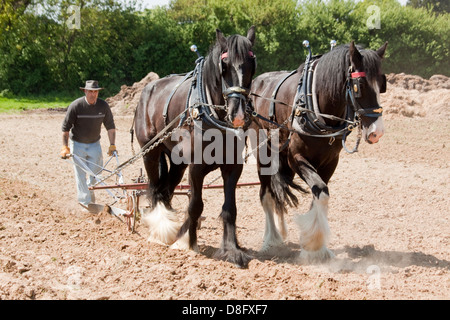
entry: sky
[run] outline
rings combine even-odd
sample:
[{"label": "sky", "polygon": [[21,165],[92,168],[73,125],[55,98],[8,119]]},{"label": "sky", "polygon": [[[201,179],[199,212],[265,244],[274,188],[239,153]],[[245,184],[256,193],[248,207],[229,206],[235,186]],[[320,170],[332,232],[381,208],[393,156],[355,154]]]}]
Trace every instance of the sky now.
[{"label": "sky", "polygon": [[170,0],[140,0],[145,8],[151,9],[152,8],[156,6],[160,6],[167,5],[169,4]]}]

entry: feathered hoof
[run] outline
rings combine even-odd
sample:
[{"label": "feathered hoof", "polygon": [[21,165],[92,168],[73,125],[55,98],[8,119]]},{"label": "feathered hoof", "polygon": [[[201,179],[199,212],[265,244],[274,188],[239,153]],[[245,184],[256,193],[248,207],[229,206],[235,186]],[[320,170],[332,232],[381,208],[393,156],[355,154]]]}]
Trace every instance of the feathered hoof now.
[{"label": "feathered hoof", "polygon": [[264,241],[264,242],[259,252],[259,253],[264,254],[276,254],[279,249],[279,248],[284,246],[284,241],[280,238],[276,239],[272,239],[271,241]]},{"label": "feathered hoof", "polygon": [[154,210],[144,216],[142,220],[149,228],[150,234],[148,239],[150,242],[161,243],[166,245],[170,245],[174,243],[177,239],[177,233],[181,226],[181,224],[178,220],[175,212],[166,208],[163,204],[158,204]]},{"label": "feathered hoof", "polygon": [[248,264],[252,259],[252,257],[244,252],[244,251],[237,249],[226,250],[222,248],[218,250],[214,256],[215,259],[226,261],[231,263],[235,265],[236,267],[244,269],[248,268]]},{"label": "feathered hoof", "polygon": [[333,252],[326,247],[324,246],[318,250],[314,251],[310,251],[303,249],[301,251],[298,259],[300,264],[318,264],[325,263],[334,258],[335,256]]},{"label": "feathered hoof", "polygon": [[170,247],[172,249],[188,251],[189,250],[193,250],[193,251],[198,253],[200,252],[197,244],[196,243],[191,247],[190,248],[189,241],[189,234],[187,231],[186,233],[173,243]]}]

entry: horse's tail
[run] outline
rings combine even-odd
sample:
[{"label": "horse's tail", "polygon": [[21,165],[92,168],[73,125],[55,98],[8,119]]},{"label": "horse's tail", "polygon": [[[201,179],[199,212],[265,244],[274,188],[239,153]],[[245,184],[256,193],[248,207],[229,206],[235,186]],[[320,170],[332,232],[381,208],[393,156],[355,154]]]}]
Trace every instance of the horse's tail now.
[{"label": "horse's tail", "polygon": [[279,169],[276,174],[272,175],[270,184],[271,184],[272,195],[273,195],[275,202],[275,209],[278,214],[283,214],[287,212],[287,206],[294,207],[298,206],[299,201],[293,190],[299,191],[305,193],[309,192],[293,180],[295,175],[285,162],[284,166],[281,160]]}]

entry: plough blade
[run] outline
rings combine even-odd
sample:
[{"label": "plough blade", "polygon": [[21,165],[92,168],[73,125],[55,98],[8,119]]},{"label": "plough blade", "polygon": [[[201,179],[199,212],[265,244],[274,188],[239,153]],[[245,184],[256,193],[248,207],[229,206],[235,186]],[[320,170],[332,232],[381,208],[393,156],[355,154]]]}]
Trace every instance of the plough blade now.
[{"label": "plough blade", "polygon": [[103,211],[114,215],[117,216],[125,215],[127,212],[126,210],[119,208],[106,205],[96,204],[89,204],[88,206],[88,210],[92,213],[99,213]]}]

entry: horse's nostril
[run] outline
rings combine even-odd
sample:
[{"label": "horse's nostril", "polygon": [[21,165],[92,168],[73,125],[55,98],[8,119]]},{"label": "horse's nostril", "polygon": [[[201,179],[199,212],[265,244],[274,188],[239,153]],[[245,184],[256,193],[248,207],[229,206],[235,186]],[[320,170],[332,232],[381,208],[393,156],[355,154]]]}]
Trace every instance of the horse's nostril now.
[{"label": "horse's nostril", "polygon": [[244,126],[245,124],[245,123],[244,119],[237,119],[237,118],[232,122],[233,124],[233,125],[235,128]]}]

